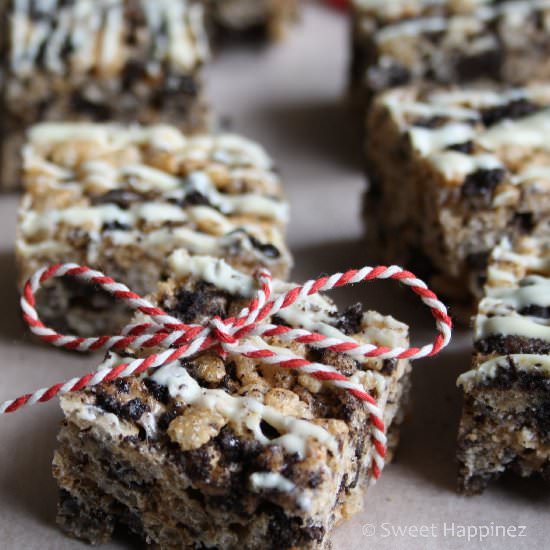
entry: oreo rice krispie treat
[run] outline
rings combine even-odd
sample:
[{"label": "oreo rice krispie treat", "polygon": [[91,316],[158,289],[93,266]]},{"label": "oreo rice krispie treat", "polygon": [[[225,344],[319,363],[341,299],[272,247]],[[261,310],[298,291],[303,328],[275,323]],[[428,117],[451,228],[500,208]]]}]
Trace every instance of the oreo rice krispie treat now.
[{"label": "oreo rice krispie treat", "polygon": [[550,49],[550,0],[519,1],[485,0],[352,0],[353,11],[352,22],[352,81],[355,89],[367,98],[387,88],[423,80],[448,84],[490,79],[513,85],[525,84],[533,79],[548,79],[550,75],[549,53]]},{"label": "oreo rice krispie treat", "polygon": [[177,0],[31,0],[27,1],[9,0],[4,8],[4,42],[2,59],[3,87],[0,129],[3,144],[1,150],[1,187],[12,188],[17,185],[18,154],[26,127],[39,121],[52,120],[112,120],[126,122],[170,122],[187,131],[206,128],[205,107],[201,94],[200,67],[208,56],[208,41],[205,30],[203,2],[198,0],[181,1]]},{"label": "oreo rice krispie treat", "polygon": [[434,286],[457,301],[468,300],[469,294],[481,295],[488,252],[505,236],[532,235],[550,239],[550,153],[548,136],[550,127],[550,85],[535,85],[520,89],[495,87],[469,88],[411,87],[397,88],[380,95],[373,104],[368,121],[367,153],[370,188],[366,202],[366,221],[372,246],[385,256],[384,260],[413,265],[431,276]]},{"label": "oreo rice krispie treat", "polygon": [[[276,277],[287,278],[291,263],[284,236],[289,211],[273,162],[260,146],[239,136],[229,134],[188,136],[172,126],[126,126],[92,123],[44,123],[31,128],[23,151],[24,165],[22,180],[25,192],[20,205],[16,248],[19,288],[39,268],[53,263],[76,262],[98,269],[124,283],[142,295],[153,291],[160,279],[167,275],[166,259],[174,249],[184,248],[191,253],[221,257],[247,273],[265,265]],[[113,332],[128,321],[126,309],[112,300],[73,281],[57,281],[41,293],[40,306],[46,320],[58,328],[83,335]]]},{"label": "oreo rice krispie treat", "polygon": [[524,476],[540,474],[550,482],[550,241],[523,237],[513,242],[506,240],[494,249],[489,266],[487,285],[475,319],[475,350],[472,370],[459,377],[458,384],[464,392],[464,406],[458,439],[459,489],[468,494],[480,493],[489,482],[509,470]]},{"label": "oreo rice krispie treat", "polygon": [[[224,359],[207,351],[189,359],[169,364],[141,377],[125,378],[64,396],[61,403],[65,418],[59,436],[59,447],[54,456],[53,471],[60,488],[58,522],[67,533],[96,544],[108,541],[116,527],[121,525],[148,543],[164,549],[189,548],[260,549],[329,548],[330,529],[359,510],[370,477],[373,449],[370,418],[363,401],[301,373],[231,354]],[[220,259],[190,255],[180,250],[170,258],[172,278],[158,287],[151,300],[186,323],[203,323],[214,315],[235,316],[249,301],[255,286],[251,277],[235,270]],[[407,326],[357,305],[340,314],[331,300],[316,294],[289,307],[267,322],[305,328],[328,335],[391,347],[408,345]],[[358,362],[346,356],[271,337],[264,340],[278,354],[288,347],[297,355],[331,365],[361,385],[377,400],[390,431],[389,448],[395,446],[397,424],[401,421],[408,385],[410,366],[407,360],[370,359]],[[274,294],[286,292],[291,285],[274,280]],[[124,363],[124,355],[107,357],[107,365]]]}]

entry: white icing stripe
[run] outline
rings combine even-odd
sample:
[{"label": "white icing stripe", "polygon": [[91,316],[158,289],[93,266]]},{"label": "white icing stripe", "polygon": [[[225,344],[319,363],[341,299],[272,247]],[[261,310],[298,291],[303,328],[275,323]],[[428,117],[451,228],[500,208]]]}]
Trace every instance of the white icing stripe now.
[{"label": "white icing stripe", "polygon": [[[52,73],[63,74],[75,68],[83,74],[96,67],[99,72],[117,69],[125,62],[131,50],[131,46],[124,42],[126,21],[126,2],[119,0],[76,0],[63,6],[59,0],[15,0],[11,14],[11,68],[18,77],[29,77],[38,63],[40,52],[44,52],[45,68]],[[208,40],[205,33],[203,5],[198,2],[163,0],[141,0],[141,7],[145,17],[146,33],[140,33],[141,39],[145,40],[145,47],[137,48],[137,52],[150,51],[151,57],[148,67],[160,73],[161,63],[169,63],[172,70],[186,75],[209,56]],[[68,56],[64,50],[66,43],[72,47]],[[39,17],[33,17],[33,10],[40,13]]]},{"label": "white icing stripe", "polygon": [[402,115],[413,115],[417,117],[424,117],[431,118],[439,116],[462,120],[473,120],[475,121],[479,119],[479,115],[478,111],[449,104],[429,103],[408,100],[402,97],[399,91],[394,93],[383,96],[383,103],[394,113]]},{"label": "white icing stripe", "polygon": [[533,147],[545,149],[550,149],[550,140],[547,139],[550,132],[550,109],[546,109],[541,112],[515,120],[507,119],[491,127],[478,137],[479,143],[485,147],[493,150],[506,145],[516,145],[526,147]]},{"label": "white icing stripe", "polygon": [[168,198],[183,202],[188,195],[198,192],[208,200],[209,204],[217,208],[224,214],[249,214],[284,222],[288,221],[288,203],[279,200],[252,193],[246,193],[233,195],[220,193],[216,188],[208,174],[204,172],[193,172],[183,179],[146,165],[125,165],[117,169],[105,163],[94,161],[84,164],[81,176],[84,181],[107,182],[108,187],[117,189],[121,187],[120,182],[125,182],[129,188],[142,193],[153,191],[160,191]]},{"label": "white icing stripe", "polygon": [[517,336],[532,339],[538,339],[550,342],[550,326],[543,325],[525,317],[519,316],[510,316],[485,318],[480,315],[476,321],[476,340],[480,340],[492,336],[502,335],[503,336]]},{"label": "white icing stripe", "polygon": [[[39,213],[31,210],[25,212],[20,224],[21,233],[28,239],[45,232],[53,234],[57,228],[61,224],[77,227],[85,227],[90,231],[101,231],[105,224],[117,223],[131,228],[135,226],[141,221],[152,224],[161,224],[169,222],[176,223],[186,222],[192,215],[194,208],[189,208],[189,214],[180,207],[167,203],[144,202],[133,205],[127,211],[113,204],[89,207],[74,207],[61,210],[51,210]],[[232,225],[230,229],[236,229]]]},{"label": "white icing stripe", "polygon": [[183,160],[212,161],[229,166],[254,167],[272,172],[273,162],[262,147],[250,140],[234,134],[204,135],[185,135],[174,127],[166,125],[153,125],[149,126],[90,123],[64,123],[48,122],[35,125],[28,132],[27,136],[31,147],[45,152],[63,142],[70,144],[76,141],[90,143],[101,149],[100,153],[115,152],[134,146],[148,145],[163,151],[169,151],[175,155],[181,155]]},{"label": "white icing stripe", "polygon": [[[476,109],[506,105],[512,101],[529,97],[536,94],[536,89],[526,88],[513,88],[513,89],[497,91],[489,89],[463,88],[442,91],[438,90],[430,93],[427,98],[428,103],[437,105],[440,108],[456,108],[455,105],[469,105]],[[545,97],[548,97],[548,87],[544,87],[541,91],[545,91]],[[479,112],[475,110],[475,114],[474,118],[479,118]]]},{"label": "white icing stripe", "polygon": [[501,303],[512,307],[516,310],[520,310],[529,306],[534,305],[542,307],[550,307],[550,278],[546,278],[538,276],[531,276],[521,280],[518,288],[487,288],[487,296]]},{"label": "white icing stripe", "polygon": [[253,490],[257,492],[264,490],[275,490],[281,492],[291,492],[297,487],[293,482],[286,478],[281,474],[277,472],[256,472],[250,475],[250,483]]},{"label": "white icing stripe", "polygon": [[[250,243],[249,233],[244,231],[236,231],[219,236],[202,233],[186,227],[176,227],[174,228],[163,228],[145,233],[137,231],[122,231],[114,230],[103,232],[104,246],[112,248],[112,244],[119,246],[139,246],[141,250],[145,250],[148,256],[163,261],[175,250],[182,248],[187,250],[191,254],[223,257],[228,255],[236,248],[244,254],[250,254],[257,258],[266,265],[276,264],[281,258],[272,258],[264,255]],[[37,243],[18,241],[18,253],[24,256],[34,257],[39,256],[59,257],[74,254],[74,247],[64,243],[57,239],[46,239]],[[286,261],[290,261],[285,255],[282,235],[274,230],[270,234],[258,236],[274,244],[283,255]],[[95,254],[100,244],[97,234],[92,233],[90,243],[87,249],[87,259],[86,263],[90,264],[97,260]],[[253,236],[255,233],[249,228]]]},{"label": "white icing stripe", "polygon": [[[504,166],[499,157],[501,148],[512,146],[550,150],[550,142],[547,138],[550,132],[550,107],[544,107],[550,105],[550,86],[538,86],[503,91],[467,89],[445,92],[435,92],[422,97],[421,102],[414,90],[394,90],[384,93],[381,101],[391,113],[394,122],[409,139],[413,148],[435,166],[437,170],[450,180],[462,178],[478,170],[490,170]],[[475,122],[481,119],[481,109],[502,106],[522,98],[543,110],[516,119],[504,118],[485,129]],[[518,173],[512,168],[508,181],[516,185],[520,185],[538,180],[550,181],[550,167],[531,165]],[[472,154],[449,150],[448,146],[460,144],[470,141],[486,150],[482,153]],[[427,118],[443,116],[448,119],[436,127],[428,128],[415,123],[418,116]],[[507,197],[502,192],[496,200],[506,201]],[[510,196],[515,197],[515,190],[509,190]]]},{"label": "white icing stripe", "polygon": [[461,143],[471,140],[475,137],[475,130],[471,125],[462,123],[454,122],[435,129],[430,129],[419,127],[412,127],[409,131],[411,141],[416,150],[423,156],[427,156],[437,151],[444,149],[450,145]]},{"label": "white icing stripe", "polygon": [[[323,428],[309,421],[285,415],[273,408],[265,405],[249,397],[231,395],[222,390],[204,389],[198,384],[179,363],[172,363],[158,369],[151,377],[157,383],[167,387],[170,395],[186,404],[196,407],[215,411],[227,418],[229,422],[239,427],[248,429],[259,442],[264,445],[281,445],[289,454],[297,453],[302,459],[306,454],[308,439],[313,438],[329,448],[334,454],[337,450],[337,443],[333,435]],[[262,420],[266,422],[275,428],[282,435],[274,439],[270,439],[263,434],[261,427]]]},{"label": "white icing stripe", "polygon": [[511,362],[516,369],[528,372],[536,372],[550,377],[550,356],[546,355],[526,354],[512,354],[505,356],[500,356],[489,360],[483,363],[477,368],[469,371],[461,375],[457,381],[457,385],[461,387],[466,391],[470,391],[475,384],[490,379],[495,378],[499,369],[507,369],[511,368]]},{"label": "white icing stripe", "polygon": [[83,404],[80,400],[72,399],[66,397],[61,400],[61,406],[66,417],[75,419],[77,424],[84,425],[94,430],[98,430],[111,435],[116,434],[123,436],[135,435],[135,428],[120,420],[115,414],[107,412],[96,406],[88,404]]},{"label": "white icing stripe", "polygon": [[205,256],[200,256],[190,257],[186,251],[182,250],[178,250],[171,255],[168,261],[172,272],[179,276],[183,276],[187,275],[214,285],[214,286],[231,294],[246,297],[251,297],[255,289],[254,279],[234,269],[222,259],[216,259]]},{"label": "white icing stripe", "polygon": [[497,157],[489,154],[473,155],[469,155],[454,151],[444,151],[433,154],[430,158],[430,162],[449,180],[456,179],[463,180],[465,176],[479,170],[489,170],[503,168],[503,165]]}]

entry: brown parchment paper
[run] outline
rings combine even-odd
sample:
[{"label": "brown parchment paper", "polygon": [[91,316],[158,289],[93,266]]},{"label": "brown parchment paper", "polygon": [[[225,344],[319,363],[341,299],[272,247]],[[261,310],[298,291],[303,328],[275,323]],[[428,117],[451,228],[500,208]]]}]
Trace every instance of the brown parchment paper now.
[{"label": "brown parchment paper", "polygon": [[[295,281],[369,263],[369,254],[361,239],[360,202],[364,187],[359,144],[341,97],[345,88],[348,47],[347,20],[342,13],[306,3],[303,20],[284,43],[272,47],[242,46],[229,48],[210,67],[208,78],[211,99],[231,128],[263,143],[278,161],[294,211],[289,238],[296,258]],[[461,397],[454,384],[458,373],[468,368],[470,336],[467,330],[456,330],[454,344],[437,359],[418,362],[415,369],[413,409],[402,430],[402,440],[394,463],[388,466],[378,484],[367,493],[364,512],[337,529],[333,538],[334,549],[420,550],[443,549],[529,549],[550,547],[550,488],[535,480],[507,479],[494,485],[481,497],[468,498],[455,495],[454,445]],[[60,414],[57,401],[0,418],[0,550],[38,550],[87,548],[83,544],[63,536],[55,527],[56,490],[49,470]],[[18,300],[14,286],[15,272],[13,254],[17,197],[0,195],[0,401],[94,368],[99,358],[56,351],[32,341],[19,319]],[[434,335],[431,322],[421,306],[389,282],[343,291],[336,297],[344,303],[359,300],[385,313],[390,313],[412,324],[415,342],[423,342]],[[120,539],[103,548],[137,548],[135,541]]]}]

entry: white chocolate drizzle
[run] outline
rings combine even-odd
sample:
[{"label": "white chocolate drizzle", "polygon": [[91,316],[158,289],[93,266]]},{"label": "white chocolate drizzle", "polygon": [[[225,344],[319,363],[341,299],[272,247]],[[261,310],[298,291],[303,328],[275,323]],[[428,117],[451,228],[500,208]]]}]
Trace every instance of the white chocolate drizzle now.
[{"label": "white chocolate drizzle", "polygon": [[[167,387],[171,396],[187,405],[218,412],[239,429],[244,428],[251,432],[256,440],[264,445],[281,445],[289,454],[297,454],[301,459],[306,456],[308,439],[312,438],[328,448],[333,453],[337,453],[337,442],[333,435],[320,426],[312,422],[283,414],[275,409],[249,397],[241,396],[233,396],[222,390],[206,389],[201,387],[178,362],[161,367],[150,377],[157,383]],[[274,439],[270,439],[262,432],[261,425],[262,420],[266,422],[277,430],[281,435]]]},{"label": "white chocolate drizzle", "polygon": [[192,159],[198,161],[215,161],[221,164],[244,167],[251,166],[268,171],[273,170],[273,161],[261,146],[243,137],[233,134],[206,135],[186,135],[174,127],[167,125],[125,125],[82,122],[71,123],[59,122],[44,122],[31,127],[27,134],[29,144],[41,152],[62,143],[84,142],[94,147],[102,153],[114,153],[132,146],[151,146],[156,149],[180,155],[185,159]]},{"label": "white chocolate drizzle", "polygon": [[190,257],[188,253],[184,250],[177,250],[171,256],[168,261],[171,269],[177,276],[188,275],[211,284],[233,295],[239,295],[245,297],[251,297],[255,289],[255,285],[252,278],[234,269],[222,259],[217,259],[206,256],[200,256]]},{"label": "white chocolate drizzle", "polygon": [[437,151],[444,149],[450,145],[461,143],[471,140],[475,135],[475,129],[469,124],[455,122],[451,122],[439,128],[434,129],[430,129],[419,127],[412,127],[409,131],[411,141],[416,150],[423,156],[428,156]]},{"label": "white chocolate drizzle", "polygon": [[457,381],[457,385],[466,391],[470,391],[476,384],[496,377],[498,373],[499,369],[509,369],[512,365],[517,369],[522,371],[539,373],[545,376],[550,376],[550,356],[533,354],[511,354],[494,358],[483,363],[476,368],[462,374]]},{"label": "white chocolate drizzle", "polygon": [[494,150],[507,145],[515,145],[523,147],[529,147],[546,149],[550,149],[550,141],[547,139],[550,131],[550,109],[546,109],[535,114],[516,120],[505,119],[501,122],[494,125],[477,138],[480,144],[489,149]]},{"label": "white chocolate drizzle", "polygon": [[[132,45],[125,41],[127,1],[123,0],[76,0],[64,6],[59,0],[14,0],[10,18],[11,23],[10,66],[13,73],[20,78],[29,78],[43,55],[45,70],[60,75],[74,71],[84,75],[94,68],[101,75],[108,75],[117,70],[133,55],[142,54],[142,47],[133,52]],[[144,60],[149,71],[158,74],[163,63],[167,63],[172,71],[186,75],[209,56],[208,40],[204,27],[203,5],[199,2],[164,0],[139,0],[145,21],[144,31],[139,33],[140,39],[145,41],[144,49],[150,57]],[[33,17],[33,10],[40,12],[38,17]],[[70,52],[64,51],[67,44]]]},{"label": "white chocolate drizzle", "polygon": [[264,490],[275,490],[281,492],[291,492],[297,487],[292,481],[277,472],[256,472],[250,475],[250,481],[252,489],[258,492]]},{"label": "white chocolate drizzle", "polygon": [[[549,150],[550,118],[550,97],[550,85],[534,85],[529,87],[511,89],[500,92],[491,89],[483,90],[473,88],[469,89],[433,92],[419,98],[416,92],[398,89],[387,92],[379,100],[390,111],[395,123],[409,139],[412,147],[419,156],[427,160],[448,181],[463,181],[468,175],[481,170],[505,169],[508,174],[506,181],[515,186],[529,185],[533,191],[550,184],[550,166],[535,164],[522,169],[507,166],[500,158],[502,150],[514,145],[519,148]],[[529,101],[540,108],[536,112],[516,119],[505,118],[485,128],[481,125],[482,109],[500,107],[519,100]],[[493,206],[505,205],[518,200],[516,191],[508,186],[503,188],[495,195]],[[442,123],[433,128],[428,128],[416,123],[416,117],[445,117]],[[476,145],[474,153],[447,149],[451,146],[466,143],[471,142]]]},{"label": "white chocolate drizzle", "polygon": [[119,419],[115,414],[107,412],[100,408],[92,404],[84,403],[77,397],[67,396],[62,399],[61,404],[62,409],[65,416],[74,420],[85,429],[88,428],[102,432],[110,437],[117,436],[123,437],[135,435],[137,431],[135,427]]},{"label": "white chocolate drizzle", "polygon": [[499,335],[506,336],[517,336],[532,339],[539,339],[550,343],[550,326],[544,325],[539,322],[523,316],[517,315],[510,315],[508,316],[499,316],[491,317],[477,316],[475,335],[477,340],[481,340],[491,336],[495,336]]},{"label": "white chocolate drizzle", "polygon": [[518,287],[514,288],[503,287],[487,288],[486,293],[489,298],[495,301],[509,306],[518,311],[531,305],[543,307],[550,307],[550,278],[547,278],[535,275],[531,275],[521,280]]},{"label": "white chocolate drizzle", "polygon": [[249,477],[251,489],[256,492],[268,491],[273,490],[282,493],[298,493],[297,496],[296,501],[299,507],[305,511],[310,511],[312,504],[311,499],[302,491],[298,491],[296,484],[278,472],[255,472]]},{"label": "white chocolate drizzle", "polygon": [[500,244],[493,249],[489,263],[488,278],[484,296],[479,305],[479,312],[475,321],[475,336],[476,340],[498,335],[513,336],[550,341],[550,320],[543,316],[537,316],[538,308],[550,308],[550,251],[544,246],[539,246],[537,240],[532,238],[523,238],[514,245],[507,239],[503,239]]}]

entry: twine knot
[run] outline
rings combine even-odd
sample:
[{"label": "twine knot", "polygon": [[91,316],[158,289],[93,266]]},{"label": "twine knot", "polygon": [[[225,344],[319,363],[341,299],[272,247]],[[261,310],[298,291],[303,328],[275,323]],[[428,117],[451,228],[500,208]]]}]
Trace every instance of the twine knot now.
[{"label": "twine knot", "polygon": [[[265,269],[257,271],[254,277],[258,287],[249,304],[235,316],[225,319],[218,316],[210,318],[203,324],[186,324],[102,273],[85,266],[70,263],[55,265],[37,271],[25,285],[21,301],[24,319],[32,332],[42,340],[55,346],[77,351],[116,350],[147,348],[160,348],[165,350],[112,367],[105,367],[97,371],[34,392],[0,404],[0,414],[10,413],[32,404],[45,402],[69,392],[77,391],[119,378],[137,375],[210,349],[225,357],[230,354],[236,354],[282,368],[293,369],[351,394],[363,402],[370,415],[371,433],[374,448],[372,470],[374,480],[380,476],[386,452],[386,441],[383,413],[372,396],[359,384],[354,383],[332,366],[310,361],[293,353],[290,349],[272,348],[262,339],[276,336],[284,342],[295,342],[351,356],[355,360],[374,358],[412,360],[435,355],[450,342],[452,323],[445,306],[427,286],[410,272],[396,266],[367,267],[309,281],[273,298],[272,275]],[[280,311],[317,293],[352,284],[371,281],[375,279],[393,279],[410,288],[430,309],[435,320],[438,333],[433,343],[421,347],[391,348],[365,344],[351,338],[343,339],[285,325],[268,323],[268,319]],[[84,283],[97,286],[128,305],[132,309],[150,316],[151,322],[128,325],[119,334],[87,338],[60,334],[43,324],[37,313],[35,294],[47,280],[63,277],[72,277]]]}]

